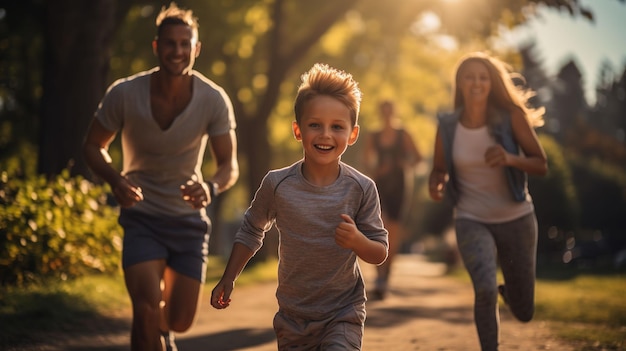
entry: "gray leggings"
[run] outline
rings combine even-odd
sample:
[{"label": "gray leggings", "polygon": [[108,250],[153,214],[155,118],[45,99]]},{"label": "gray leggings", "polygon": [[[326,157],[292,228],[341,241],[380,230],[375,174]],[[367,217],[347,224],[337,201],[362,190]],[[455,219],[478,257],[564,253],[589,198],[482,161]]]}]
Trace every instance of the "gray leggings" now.
[{"label": "gray leggings", "polygon": [[532,319],[534,311],[534,293],[537,243],[537,223],[535,214],[531,213],[518,219],[509,222],[493,224],[482,223],[466,219],[456,219],[456,233],[458,245],[464,264],[472,280],[475,295],[474,316],[482,351],[497,350],[499,341],[499,326],[498,293],[496,275],[499,261],[504,278],[508,303],[510,310],[519,321],[527,322]]}]

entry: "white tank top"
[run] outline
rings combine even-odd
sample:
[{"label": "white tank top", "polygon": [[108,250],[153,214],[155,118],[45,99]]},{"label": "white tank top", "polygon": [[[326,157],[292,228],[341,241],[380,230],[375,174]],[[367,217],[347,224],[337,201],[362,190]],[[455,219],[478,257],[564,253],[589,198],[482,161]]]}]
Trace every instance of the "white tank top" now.
[{"label": "white tank top", "polygon": [[485,153],[488,148],[496,144],[494,138],[489,134],[487,126],[473,129],[469,129],[458,123],[455,133],[452,151],[453,162],[460,194],[455,210],[455,217],[470,219],[486,223],[500,223],[510,221],[531,213],[534,208],[529,194],[524,202],[516,202],[510,192],[503,167],[490,167],[485,160]]}]

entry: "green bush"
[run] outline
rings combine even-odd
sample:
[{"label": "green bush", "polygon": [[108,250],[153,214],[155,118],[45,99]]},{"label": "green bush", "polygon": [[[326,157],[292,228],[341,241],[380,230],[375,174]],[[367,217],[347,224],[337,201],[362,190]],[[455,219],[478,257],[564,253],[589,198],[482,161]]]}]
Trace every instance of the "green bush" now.
[{"label": "green bush", "polygon": [[50,180],[42,176],[19,177],[10,175],[6,172],[0,173],[0,285],[21,285],[47,278],[67,279],[94,272],[110,273],[119,270],[122,241],[122,231],[117,222],[118,208],[107,205],[107,187],[95,185],[81,177],[70,177],[68,170]]}]

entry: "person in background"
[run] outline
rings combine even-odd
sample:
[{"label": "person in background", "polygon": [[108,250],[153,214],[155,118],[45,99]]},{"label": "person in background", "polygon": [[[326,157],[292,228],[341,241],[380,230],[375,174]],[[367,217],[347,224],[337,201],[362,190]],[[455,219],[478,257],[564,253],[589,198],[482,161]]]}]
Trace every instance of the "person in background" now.
[{"label": "person in background", "polygon": [[[473,284],[475,296],[474,309],[475,322],[482,351],[497,351],[499,343],[499,313],[497,304],[499,292],[515,317],[522,322],[530,322],[534,313],[534,293],[537,243],[537,224],[532,200],[527,188],[527,174],[542,175],[547,174],[547,158],[533,128],[542,124],[543,109],[534,109],[526,106],[532,92],[516,87],[513,82],[515,76],[504,62],[485,53],[477,52],[462,57],[455,72],[454,91],[454,112],[440,115],[435,144],[433,166],[429,179],[429,190],[431,198],[438,201],[445,196],[454,204],[455,229],[460,253]],[[496,276],[499,261],[505,283],[498,286]]]},{"label": "person in background", "polygon": [[356,142],[359,134],[357,121],[361,99],[361,92],[350,74],[318,63],[304,74],[295,101],[295,121],[291,124],[295,138],[302,143],[305,157],[290,166],[268,172],[261,183],[237,233],[230,257],[222,277],[212,292],[211,303],[214,308],[223,309],[230,305],[235,282],[249,260],[262,245],[266,233],[274,224],[279,232],[279,253],[277,298],[279,309],[273,321],[279,350],[361,350],[365,317],[365,286],[357,258],[372,264],[381,264],[387,256],[387,234],[381,218],[379,198],[373,181],[342,161],[341,157],[349,146]]},{"label": "person in background", "polygon": [[[198,39],[198,23],[191,10],[182,9],[172,2],[168,8],[163,7],[156,20],[157,35],[152,44],[159,66],[117,81],[110,86],[98,107],[84,142],[84,157],[93,172],[109,184],[121,208],[119,221],[124,231],[122,262],[127,289],[131,299],[133,312],[131,350],[176,350],[173,332],[186,332],[194,322],[205,274],[211,223],[205,208],[222,192],[233,186],[239,175],[236,153],[235,119],[230,99],[222,88],[192,68],[202,46]],[[118,132],[122,136],[123,168],[120,173],[111,166],[108,148]],[[216,164],[215,173],[206,180],[201,172],[202,160],[208,142]]]},{"label": "person in background", "polygon": [[422,156],[410,134],[403,128],[395,114],[394,104],[390,101],[384,101],[379,105],[382,129],[372,133],[367,140],[363,154],[366,173],[370,175],[376,183],[380,198],[383,222],[389,234],[389,253],[386,262],[377,267],[375,285],[372,292],[375,299],[384,299],[388,291],[389,279],[393,261],[405,236],[404,221],[413,195],[414,171],[416,167],[422,160]]}]

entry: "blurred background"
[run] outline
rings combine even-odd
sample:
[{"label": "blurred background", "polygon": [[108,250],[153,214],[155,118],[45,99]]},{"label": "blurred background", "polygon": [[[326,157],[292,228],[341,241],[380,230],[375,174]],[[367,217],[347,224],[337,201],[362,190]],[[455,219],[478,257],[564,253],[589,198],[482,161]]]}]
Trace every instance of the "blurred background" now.
[{"label": "blurred background", "polygon": [[[549,175],[528,181],[539,221],[539,269],[565,266],[574,269],[625,270],[626,262],[626,4],[621,0],[359,0],[321,1],[269,0],[180,0],[177,5],[192,9],[199,19],[202,50],[194,68],[224,87],[233,101],[237,120],[241,176],[236,186],[224,194],[209,209],[214,222],[210,254],[226,256],[242,216],[263,176],[269,169],[290,165],[302,156],[301,145],[292,137],[293,102],[300,75],[318,61],[350,72],[360,84],[364,97],[360,118],[362,142],[366,134],[379,127],[378,105],[381,100],[394,100],[400,118],[426,159],[415,172],[415,184],[403,252],[418,252],[453,266],[459,264],[451,227],[451,208],[444,203],[432,203],[425,187],[432,156],[437,112],[452,109],[451,83],[455,62],[465,53],[478,50],[494,53],[526,77],[526,86],[538,92],[531,103],[546,107],[546,125],[537,131],[549,158]],[[86,273],[118,271],[122,232],[117,224],[117,207],[111,199],[108,187],[90,174],[81,156],[81,143],[94,112],[108,85],[117,79],[153,67],[157,63],[150,46],[155,34],[155,16],[166,1],[119,0],[25,0],[0,2],[0,280],[1,285],[18,285],[44,277],[72,278]],[[276,235],[270,234],[256,261],[276,256]],[[343,158],[358,168],[363,143],[356,142]],[[122,168],[118,139],[110,149],[116,167]],[[213,172],[208,152],[204,174]]]}]

